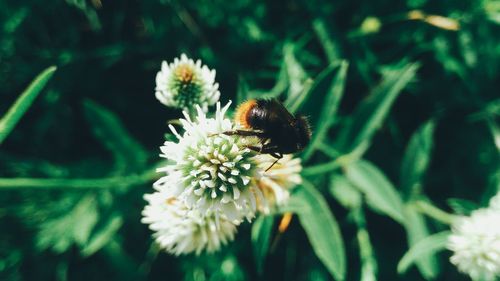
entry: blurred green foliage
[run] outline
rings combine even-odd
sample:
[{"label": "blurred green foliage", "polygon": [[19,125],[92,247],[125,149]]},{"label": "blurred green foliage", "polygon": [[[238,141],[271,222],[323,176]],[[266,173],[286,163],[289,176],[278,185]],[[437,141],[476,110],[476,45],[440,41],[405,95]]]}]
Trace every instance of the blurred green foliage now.
[{"label": "blurred green foliage", "polygon": [[[442,247],[450,216],[433,206],[462,215],[484,204],[499,189],[500,39],[500,0],[448,1],[409,0],[403,1],[315,1],[296,0],[274,1],[179,1],[175,0],[141,1],[70,0],[54,2],[0,1],[0,117],[0,137],[0,280],[333,280],[468,280],[448,262],[449,253],[434,255]],[[298,215],[286,232],[276,240],[278,215],[241,226],[235,242],[213,256],[173,257],[163,253],[153,244],[149,230],[140,221],[144,193],[151,192],[160,145],[167,130],[167,120],[180,117],[180,112],[166,108],[154,99],[154,78],[162,60],[170,60],[184,52],[216,69],[223,101],[260,97],[280,97],[290,109],[309,116],[314,129],[312,145],[303,152],[305,185],[297,188],[290,203],[281,211],[292,211]],[[28,101],[15,103],[33,78],[51,65],[58,67],[54,75],[26,90]],[[8,110],[15,110],[15,118],[9,117]]]}]

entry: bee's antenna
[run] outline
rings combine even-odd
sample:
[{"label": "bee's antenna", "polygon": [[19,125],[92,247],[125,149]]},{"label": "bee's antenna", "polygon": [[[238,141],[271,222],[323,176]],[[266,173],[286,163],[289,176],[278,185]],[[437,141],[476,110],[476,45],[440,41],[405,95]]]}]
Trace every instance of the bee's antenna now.
[{"label": "bee's antenna", "polygon": [[265,171],[266,172],[272,168],[280,159],[276,159]]},{"label": "bee's antenna", "polygon": [[271,156],[275,157],[277,159],[264,171],[266,172],[272,168],[282,157],[283,159],[283,155],[278,153],[271,153]]}]

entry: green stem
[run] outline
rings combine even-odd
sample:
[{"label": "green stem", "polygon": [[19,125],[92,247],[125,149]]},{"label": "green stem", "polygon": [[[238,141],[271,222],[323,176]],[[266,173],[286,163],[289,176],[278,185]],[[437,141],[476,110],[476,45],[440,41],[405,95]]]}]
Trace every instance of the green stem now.
[{"label": "green stem", "polygon": [[452,224],[456,217],[455,215],[446,212],[438,208],[430,203],[426,201],[418,200],[413,203],[415,206],[417,211],[418,211],[436,220],[448,225]]},{"label": "green stem", "polygon": [[312,166],[306,167],[302,170],[302,175],[307,176],[309,176],[321,174],[325,173],[330,172],[341,167],[343,162],[341,157],[329,162]]},{"label": "green stem", "polygon": [[336,158],[342,155],[341,154],[339,151],[338,151],[334,149],[329,145],[324,143],[325,142],[320,142],[317,146],[318,150],[319,150],[324,153],[331,158]]},{"label": "green stem", "polygon": [[351,213],[354,219],[356,225],[358,229],[357,232],[357,237],[360,253],[360,257],[362,265],[361,270],[361,280],[366,281],[372,281],[376,280],[377,270],[378,272],[376,259],[374,257],[372,245],[370,241],[369,233],[366,228],[366,221],[364,213],[362,206],[352,209]]},{"label": "green stem", "polygon": [[51,179],[45,178],[0,178],[0,190],[5,190],[21,188],[46,189],[68,188],[81,189],[96,189],[118,187],[125,187],[143,184],[157,178],[158,174],[153,170],[149,170],[140,174],[136,174],[125,176],[119,176],[104,178],[77,178],[71,179],[55,178]]}]

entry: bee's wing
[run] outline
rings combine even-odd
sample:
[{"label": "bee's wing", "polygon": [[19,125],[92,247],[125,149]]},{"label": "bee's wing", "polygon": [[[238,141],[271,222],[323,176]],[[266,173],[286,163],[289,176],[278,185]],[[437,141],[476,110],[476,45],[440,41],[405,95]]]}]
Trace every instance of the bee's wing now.
[{"label": "bee's wing", "polygon": [[273,122],[284,123],[282,122],[288,123],[292,122],[294,120],[294,116],[284,107],[282,103],[275,99],[269,101],[269,109],[271,113],[271,118],[272,122]]}]

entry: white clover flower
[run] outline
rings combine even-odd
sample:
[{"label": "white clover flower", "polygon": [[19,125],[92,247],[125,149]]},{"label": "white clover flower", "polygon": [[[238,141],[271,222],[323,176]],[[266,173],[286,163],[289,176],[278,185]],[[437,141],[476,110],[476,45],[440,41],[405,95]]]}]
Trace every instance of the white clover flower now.
[{"label": "white clover flower", "polygon": [[458,267],[459,271],[466,273],[474,280],[492,281],[500,276],[500,210],[491,208],[485,208],[474,211],[470,217],[460,217],[453,225],[452,230],[453,234],[449,237],[448,244],[448,248],[454,252],[450,260],[454,264]]},{"label": "white clover flower", "polygon": [[176,255],[194,253],[199,254],[204,251],[210,253],[218,250],[224,245],[233,240],[236,232],[236,225],[225,219],[221,218],[218,220],[214,215],[208,214],[203,215],[197,209],[189,209],[183,202],[172,197],[165,192],[157,192],[143,196],[148,203],[142,212],[143,217],[141,223],[149,224],[149,228],[155,232],[154,236],[157,243],[168,252]]},{"label": "white clover flower", "polygon": [[220,94],[218,87],[218,83],[215,83],[216,70],[211,70],[205,65],[202,66],[200,59],[195,62],[184,54],[179,58],[175,58],[173,63],[168,64],[166,61],[162,61],[161,70],[157,73],[156,80],[156,84],[155,93],[156,97],[159,101],[167,106],[184,109],[192,109],[196,105],[200,105],[205,113],[209,105],[213,105],[218,101]]},{"label": "white clover flower", "polygon": [[198,105],[196,120],[191,120],[188,114],[184,112],[185,119],[180,119],[184,132],[181,136],[171,125],[170,128],[174,134],[178,138],[178,142],[166,141],[161,148],[162,153],[160,156],[169,159],[170,163],[157,171],[167,173],[153,185],[157,190],[166,192],[171,196],[183,201],[191,209],[198,209],[201,214],[211,213],[231,221],[239,222],[245,217],[249,220],[255,216],[257,201],[266,202],[260,190],[255,185],[251,184],[251,180],[255,175],[256,164],[254,158],[255,153],[246,147],[249,143],[246,138],[233,135],[229,136],[221,133],[235,129],[233,123],[224,116],[230,104],[221,109],[218,102],[214,118],[208,118]]},{"label": "white clover flower", "polygon": [[266,197],[267,204],[258,204],[259,210],[264,213],[269,213],[269,207],[280,206],[284,204],[289,198],[289,190],[293,187],[301,183],[302,179],[300,173],[302,169],[300,158],[293,158],[292,155],[285,155],[267,171],[266,171],[276,159],[267,154],[261,154],[254,157],[258,168],[255,183]]}]

